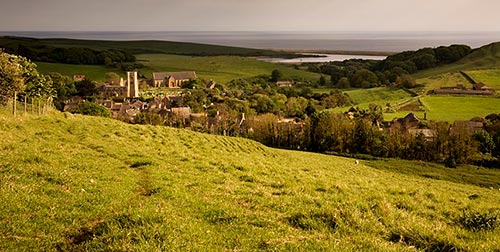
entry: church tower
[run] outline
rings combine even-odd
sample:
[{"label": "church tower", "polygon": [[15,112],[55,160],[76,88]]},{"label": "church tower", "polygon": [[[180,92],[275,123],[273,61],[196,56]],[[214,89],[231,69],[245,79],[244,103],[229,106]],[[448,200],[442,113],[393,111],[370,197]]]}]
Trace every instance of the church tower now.
[{"label": "church tower", "polygon": [[132,71],[134,72],[127,72],[127,97],[139,97],[139,90],[138,75],[137,71]]}]

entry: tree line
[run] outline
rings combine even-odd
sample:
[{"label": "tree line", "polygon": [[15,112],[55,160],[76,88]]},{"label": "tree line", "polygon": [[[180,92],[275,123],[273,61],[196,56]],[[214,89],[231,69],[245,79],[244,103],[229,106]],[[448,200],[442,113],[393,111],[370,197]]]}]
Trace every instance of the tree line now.
[{"label": "tree line", "polygon": [[37,43],[33,44],[27,43],[12,43],[5,45],[5,52],[25,57],[32,61],[69,64],[102,65],[107,65],[112,66],[120,63],[135,62],[136,60],[134,55],[126,51],[116,49],[98,50],[82,47],[57,47],[44,45]]},{"label": "tree line", "polygon": [[325,79],[321,82],[340,88],[368,88],[380,86],[396,85],[407,88],[412,88],[416,86],[415,82],[409,75],[417,71],[432,68],[441,65],[455,62],[463,58],[473,51],[468,45],[452,45],[447,47],[443,46],[435,48],[425,48],[414,51],[407,51],[390,56],[381,61],[356,59],[347,60],[340,62],[318,63],[309,63],[305,64],[309,71],[320,73],[330,77],[329,84]]}]

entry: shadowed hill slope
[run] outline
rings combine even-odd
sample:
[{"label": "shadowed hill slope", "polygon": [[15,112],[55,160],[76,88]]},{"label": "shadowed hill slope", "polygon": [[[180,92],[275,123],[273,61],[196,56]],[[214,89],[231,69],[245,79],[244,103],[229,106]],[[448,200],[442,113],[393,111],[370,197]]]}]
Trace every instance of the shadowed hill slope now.
[{"label": "shadowed hill slope", "polygon": [[500,42],[497,42],[475,49],[468,55],[462,59],[454,63],[430,69],[419,72],[414,75],[418,78],[423,78],[435,75],[451,72],[455,72],[467,70],[479,69],[500,68]]},{"label": "shadowed hill slope", "polygon": [[291,53],[268,50],[247,48],[215,45],[184,42],[178,42],[154,40],[113,41],[109,40],[98,40],[66,39],[60,38],[42,39],[4,36],[0,37],[0,47],[16,46],[20,44],[27,46],[36,48],[42,46],[46,46],[66,48],[73,47],[83,47],[98,50],[115,49],[124,50],[133,54],[154,54],[158,53],[186,55],[205,56],[231,55],[244,56],[271,56],[292,57],[297,55]]},{"label": "shadowed hill slope", "polygon": [[263,251],[494,251],[500,244],[500,229],[474,232],[463,223],[463,211],[487,215],[500,212],[500,191],[454,182],[401,174],[357,164],[351,159],[308,153],[271,149],[249,140],[208,135],[164,127],[129,125],[113,120],[66,114],[57,114],[45,117],[13,117],[0,115],[0,185],[0,251],[220,251],[224,250]]}]

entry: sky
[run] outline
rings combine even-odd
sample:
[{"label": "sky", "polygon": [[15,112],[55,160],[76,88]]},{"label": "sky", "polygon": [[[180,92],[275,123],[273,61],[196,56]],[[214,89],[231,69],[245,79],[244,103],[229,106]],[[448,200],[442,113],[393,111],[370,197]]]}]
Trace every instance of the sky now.
[{"label": "sky", "polygon": [[500,0],[0,0],[0,31],[496,31],[500,31]]}]

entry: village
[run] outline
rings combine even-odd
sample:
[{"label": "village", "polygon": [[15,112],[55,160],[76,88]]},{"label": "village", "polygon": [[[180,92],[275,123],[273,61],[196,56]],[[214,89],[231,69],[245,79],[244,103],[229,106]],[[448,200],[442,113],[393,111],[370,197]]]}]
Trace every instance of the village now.
[{"label": "village", "polygon": [[[181,88],[182,84],[197,79],[195,71],[187,72],[154,72],[151,79],[146,79],[138,80],[138,71],[130,71],[126,73],[126,79],[121,78],[118,84],[112,83],[100,83],[96,84],[98,95],[97,103],[105,107],[110,111],[113,118],[123,120],[134,124],[134,119],[140,112],[152,112],[165,115],[170,114],[183,118],[187,118],[191,116],[199,116],[203,115],[192,113],[190,107],[178,107],[174,106],[181,97],[181,92],[170,92],[170,94],[152,94],[155,96],[148,101],[141,101],[140,97],[140,83],[144,84],[152,88],[166,88],[174,90]],[[78,96],[73,96],[65,102],[64,111],[69,112],[74,111],[85,99]],[[85,79],[85,75],[76,75],[72,77],[74,81],[81,81]],[[213,89],[214,82],[209,82]]]}]

